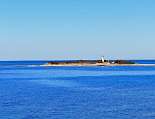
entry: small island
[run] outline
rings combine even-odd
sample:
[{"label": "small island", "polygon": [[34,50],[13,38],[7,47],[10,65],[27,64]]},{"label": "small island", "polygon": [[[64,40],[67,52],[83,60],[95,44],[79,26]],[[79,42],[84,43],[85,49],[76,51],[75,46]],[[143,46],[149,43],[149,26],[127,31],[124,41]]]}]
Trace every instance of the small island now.
[{"label": "small island", "polygon": [[99,60],[76,60],[60,61],[50,61],[47,63],[43,65],[40,66],[155,66],[155,64],[138,64],[132,61],[128,60],[107,60],[103,58],[105,57],[103,57]]},{"label": "small island", "polygon": [[142,64],[138,64],[132,61],[128,60],[107,60],[103,58],[105,57],[103,57],[99,60],[80,60],[64,61],[50,61],[42,66],[149,66],[151,65]]}]

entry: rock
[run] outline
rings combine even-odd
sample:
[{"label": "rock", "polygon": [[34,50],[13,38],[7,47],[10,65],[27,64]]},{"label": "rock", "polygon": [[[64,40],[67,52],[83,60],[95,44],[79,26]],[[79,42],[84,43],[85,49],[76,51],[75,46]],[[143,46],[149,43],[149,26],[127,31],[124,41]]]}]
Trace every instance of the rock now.
[{"label": "rock", "polygon": [[114,63],[119,64],[136,64],[134,62],[127,60],[115,60]]}]

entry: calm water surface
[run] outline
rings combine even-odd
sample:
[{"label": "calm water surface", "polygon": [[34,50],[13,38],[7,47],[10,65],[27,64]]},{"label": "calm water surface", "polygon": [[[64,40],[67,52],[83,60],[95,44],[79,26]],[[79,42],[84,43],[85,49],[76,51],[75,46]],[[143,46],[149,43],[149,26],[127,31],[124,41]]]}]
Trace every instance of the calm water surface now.
[{"label": "calm water surface", "polygon": [[[41,67],[37,64],[43,64],[45,61],[22,62],[18,61],[16,62],[0,62],[0,119],[155,119],[155,67]],[[138,61],[136,62],[155,63],[155,61],[146,61]]]}]

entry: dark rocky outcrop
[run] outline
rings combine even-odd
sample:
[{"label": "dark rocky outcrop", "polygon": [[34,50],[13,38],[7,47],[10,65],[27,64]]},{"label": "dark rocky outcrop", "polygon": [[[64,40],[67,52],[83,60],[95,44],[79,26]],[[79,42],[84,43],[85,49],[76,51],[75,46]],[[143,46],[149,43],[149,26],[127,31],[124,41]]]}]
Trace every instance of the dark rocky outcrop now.
[{"label": "dark rocky outcrop", "polygon": [[119,64],[136,64],[134,62],[127,60],[115,60],[114,63]]},{"label": "dark rocky outcrop", "polygon": [[70,64],[91,64],[102,63],[102,61],[100,60],[76,60],[72,61],[51,61],[47,63],[50,65],[57,65]]}]

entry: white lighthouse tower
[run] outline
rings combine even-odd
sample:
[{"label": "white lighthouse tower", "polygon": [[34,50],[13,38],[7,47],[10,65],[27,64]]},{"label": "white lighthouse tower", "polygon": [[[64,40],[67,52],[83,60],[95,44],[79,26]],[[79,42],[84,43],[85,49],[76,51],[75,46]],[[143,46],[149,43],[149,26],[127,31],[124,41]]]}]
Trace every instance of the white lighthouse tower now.
[{"label": "white lighthouse tower", "polygon": [[104,56],[101,57],[102,63],[106,62],[105,61]]}]

